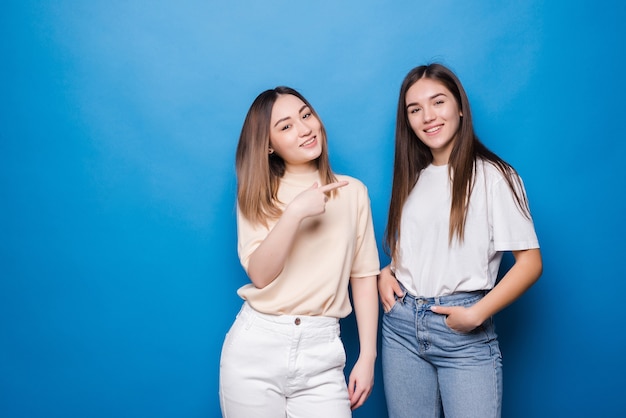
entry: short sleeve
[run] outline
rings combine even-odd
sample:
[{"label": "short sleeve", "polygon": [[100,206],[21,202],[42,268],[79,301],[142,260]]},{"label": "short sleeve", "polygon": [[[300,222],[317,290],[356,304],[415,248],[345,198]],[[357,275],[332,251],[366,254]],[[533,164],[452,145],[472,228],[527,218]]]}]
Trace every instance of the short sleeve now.
[{"label": "short sleeve", "polygon": [[380,274],[380,267],[371,211],[370,201],[366,186],[361,184],[358,195],[358,207],[357,232],[355,254],[351,271],[351,277],[368,277]]},{"label": "short sleeve", "polygon": [[[496,251],[512,251],[539,248],[539,243],[536,234],[533,221],[531,216],[524,213],[517,203],[515,197],[506,180],[502,177],[495,182],[492,192],[492,200],[491,204],[492,214],[491,218],[494,247]],[[522,180],[518,176],[519,182],[516,186],[518,194],[525,197],[525,190]]]},{"label": "short sleeve", "polygon": [[267,236],[270,230],[262,225],[253,225],[248,219],[244,217],[238,206],[237,208],[237,223],[238,245],[238,254],[241,264],[246,272],[248,271],[248,265],[250,257]]}]

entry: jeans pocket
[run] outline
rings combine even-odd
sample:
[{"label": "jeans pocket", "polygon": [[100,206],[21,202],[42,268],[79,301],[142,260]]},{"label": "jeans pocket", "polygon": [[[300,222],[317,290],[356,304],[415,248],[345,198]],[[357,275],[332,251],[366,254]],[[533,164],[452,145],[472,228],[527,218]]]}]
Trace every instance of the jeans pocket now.
[{"label": "jeans pocket", "polygon": [[[467,332],[456,330],[448,325],[448,315],[440,315],[442,319],[444,327],[449,331],[457,335],[464,336],[469,336],[484,332],[484,328],[482,324],[471,330]],[[446,305],[447,306],[455,306],[459,307],[468,308],[472,306],[478,302],[481,298],[470,298],[472,299],[463,300],[458,303]]]},{"label": "jeans pocket", "polygon": [[346,354],[345,347],[340,337],[338,336],[333,342],[335,357],[337,361],[336,365],[341,368],[345,367],[346,362],[347,358]]},{"label": "jeans pocket", "polygon": [[394,311],[398,310],[397,309],[398,305],[400,305],[400,302],[397,298],[396,300],[389,310],[390,311],[384,312],[384,315],[393,315]]},{"label": "jeans pocket", "polygon": [[460,335],[470,335],[474,333],[482,327],[483,326],[479,326],[468,332],[465,332],[456,330],[449,326],[447,321],[448,317],[447,315],[441,315],[443,321],[443,325],[447,328],[447,330],[455,334]]}]

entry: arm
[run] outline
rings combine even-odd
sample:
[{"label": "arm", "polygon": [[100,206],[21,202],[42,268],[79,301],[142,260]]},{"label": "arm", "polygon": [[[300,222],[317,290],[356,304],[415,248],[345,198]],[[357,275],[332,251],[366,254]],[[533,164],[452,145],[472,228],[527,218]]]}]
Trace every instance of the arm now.
[{"label": "arm", "polygon": [[399,298],[405,296],[395,276],[391,270],[391,264],[382,269],[378,279],[378,290],[383,308],[384,312],[388,312],[395,303],[396,301],[396,296]]},{"label": "arm", "polygon": [[370,394],[374,383],[374,367],[377,354],[378,308],[378,299],[376,283],[376,276],[360,278],[351,278],[350,280],[359,338],[360,348],[359,357],[349,376],[348,389],[351,406],[353,410],[361,406]]},{"label": "arm", "polygon": [[447,324],[453,329],[463,332],[468,332],[477,327],[489,318],[516,300],[538,280],[542,272],[542,260],[539,248],[512,252],[516,262],[495,287],[482,299],[477,303],[469,308],[432,306],[432,311],[439,314],[448,315]]},{"label": "arm", "polygon": [[257,288],[263,288],[272,282],[282,271],[296,236],[301,221],[306,218],[324,213],[326,203],[328,199],[325,193],[348,184],[348,181],[330,183],[322,187],[318,187],[317,183],[297,196],[292,202],[288,204],[279,220],[263,241],[252,254],[249,259],[247,272],[250,279]]}]

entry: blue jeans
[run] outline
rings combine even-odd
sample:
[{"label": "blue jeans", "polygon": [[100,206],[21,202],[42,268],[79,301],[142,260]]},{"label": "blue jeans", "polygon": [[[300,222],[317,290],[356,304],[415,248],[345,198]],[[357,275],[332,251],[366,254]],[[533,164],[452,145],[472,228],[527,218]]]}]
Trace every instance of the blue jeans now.
[{"label": "blue jeans", "polygon": [[459,293],[435,298],[421,298],[408,295],[405,290],[405,296],[397,300],[389,312],[384,314],[382,326],[382,365],[385,394],[390,418],[442,417],[451,418],[497,418],[501,416],[502,387],[502,360],[492,317],[470,333],[463,333],[452,330],[446,325],[446,316],[433,313],[430,309],[432,305],[468,307],[478,302],[486,292]]}]

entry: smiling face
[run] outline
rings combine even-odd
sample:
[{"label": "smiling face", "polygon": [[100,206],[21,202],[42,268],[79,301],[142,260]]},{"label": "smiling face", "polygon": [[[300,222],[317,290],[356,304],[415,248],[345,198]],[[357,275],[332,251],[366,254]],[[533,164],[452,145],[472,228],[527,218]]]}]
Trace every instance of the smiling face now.
[{"label": "smiling face", "polygon": [[284,94],[277,98],[272,109],[270,125],[270,152],[274,152],[284,160],[286,170],[292,172],[307,172],[316,170],[317,166],[315,161],[320,155],[322,151],[321,124],[319,120],[308,106],[296,96],[289,94]]},{"label": "smiling face", "polygon": [[431,151],[434,165],[444,165],[448,163],[449,157],[454,145],[457,133],[459,129],[462,114],[452,93],[440,82],[427,78],[421,78],[407,90],[405,102],[408,120],[413,131],[416,135]]}]

